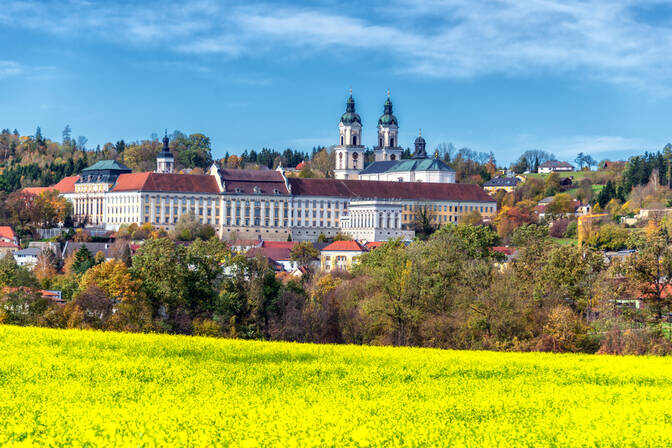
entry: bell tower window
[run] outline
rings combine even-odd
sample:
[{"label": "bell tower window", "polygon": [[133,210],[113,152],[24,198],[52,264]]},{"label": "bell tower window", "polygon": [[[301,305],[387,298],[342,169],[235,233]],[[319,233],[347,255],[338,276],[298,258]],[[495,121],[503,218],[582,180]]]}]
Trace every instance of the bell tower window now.
[{"label": "bell tower window", "polygon": [[391,137],[390,140],[390,146],[392,147],[396,146],[394,144],[394,137]]},{"label": "bell tower window", "polygon": [[340,140],[340,144],[343,145],[344,143],[344,138],[341,134]]},{"label": "bell tower window", "polygon": [[353,146],[356,146],[357,144],[357,136],[353,136],[352,138],[352,142]]},{"label": "bell tower window", "polygon": [[393,153],[390,157],[390,158],[392,161],[396,160],[396,157]]},{"label": "bell tower window", "polygon": [[381,136],[379,139],[379,147],[383,147],[383,139]]}]

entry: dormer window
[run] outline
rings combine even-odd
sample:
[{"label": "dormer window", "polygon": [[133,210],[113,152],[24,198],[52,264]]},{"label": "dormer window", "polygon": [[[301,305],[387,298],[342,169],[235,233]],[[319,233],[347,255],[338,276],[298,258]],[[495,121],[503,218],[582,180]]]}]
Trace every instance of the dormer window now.
[{"label": "dormer window", "polygon": [[241,191],[239,187],[236,187],[235,190],[236,193],[240,193]]},{"label": "dormer window", "polygon": [[259,187],[257,186],[255,186],[253,190],[254,192],[254,193],[258,194],[262,192],[261,191]]},{"label": "dormer window", "polygon": [[277,189],[273,189],[273,193],[275,194],[279,194],[279,190],[276,188]]}]

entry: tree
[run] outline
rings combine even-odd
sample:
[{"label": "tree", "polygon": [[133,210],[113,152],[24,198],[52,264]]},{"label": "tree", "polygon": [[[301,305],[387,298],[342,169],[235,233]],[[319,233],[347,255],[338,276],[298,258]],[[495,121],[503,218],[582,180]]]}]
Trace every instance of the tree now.
[{"label": "tree", "polygon": [[74,259],[72,266],[72,270],[77,274],[83,274],[95,265],[94,257],[86,246],[82,244],[75,254]]},{"label": "tree", "polygon": [[161,238],[146,241],[138,250],[133,258],[133,265],[130,273],[142,281],[142,288],[153,307],[154,313],[164,317],[175,331],[181,328],[176,328],[174,320],[178,314],[178,310],[186,305],[188,300],[187,296],[188,292],[186,282],[189,269],[186,262],[186,250],[184,246],[178,245],[166,238]]},{"label": "tree", "polygon": [[323,148],[315,154],[311,160],[310,164],[312,168],[318,170],[327,178],[333,177],[333,172],[335,168],[335,151],[329,151],[325,148]]},{"label": "tree", "polygon": [[553,201],[546,206],[546,211],[553,216],[561,216],[567,214],[573,213],[572,199],[570,195],[566,193],[557,193],[554,197]]},{"label": "tree", "polygon": [[547,196],[552,196],[556,194],[556,193],[560,191],[560,180],[559,176],[557,172],[553,172],[546,178],[545,185],[545,189],[544,194]]},{"label": "tree", "polygon": [[91,285],[85,290],[81,292],[70,302],[66,306],[64,311],[67,321],[68,328],[81,328],[104,329],[114,312],[114,301],[108,297],[105,291],[95,285]]},{"label": "tree", "polygon": [[579,166],[579,170],[581,170],[582,169],[585,162],[585,157],[584,153],[580,152],[574,160],[575,163]]},{"label": "tree", "polygon": [[80,290],[83,291],[94,285],[104,291],[108,298],[118,302],[129,301],[135,301],[139,299],[141,288],[141,281],[133,277],[124,263],[119,260],[111,260],[94,266],[84,273],[79,283]]},{"label": "tree", "polygon": [[7,252],[0,260],[0,288],[5,287],[22,287],[37,288],[39,285],[33,274],[25,268],[18,266],[11,252]]},{"label": "tree", "polygon": [[42,283],[44,285],[56,275],[61,266],[61,261],[52,250],[45,248],[40,253],[37,258],[37,262],[33,271],[36,276]]},{"label": "tree", "polygon": [[672,303],[672,294],[669,293],[669,289],[672,284],[672,250],[670,246],[670,238],[665,229],[656,229],[648,234],[646,239],[637,252],[628,257],[624,265],[624,274],[635,296],[641,298],[650,308],[656,320],[661,321],[664,313],[668,312]]},{"label": "tree", "polygon": [[180,215],[179,219],[170,235],[174,239],[184,241],[192,241],[195,239],[207,240],[213,237],[216,233],[214,229],[211,225],[200,223],[193,213],[190,212],[185,214]]},{"label": "tree", "polygon": [[86,151],[86,145],[88,141],[88,138],[84,136],[78,136],[77,139],[77,145],[81,151]]},{"label": "tree", "polygon": [[296,262],[302,266],[308,265],[312,261],[320,258],[320,252],[315,248],[311,242],[300,242],[291,249],[291,260]]},{"label": "tree", "polygon": [[71,142],[71,135],[72,131],[69,125],[66,125],[62,133],[62,142],[64,146],[69,146]]},{"label": "tree", "polygon": [[423,205],[415,205],[413,227],[417,237],[421,239],[426,240],[430,235],[436,231],[437,227],[434,223],[434,215],[429,206]]}]

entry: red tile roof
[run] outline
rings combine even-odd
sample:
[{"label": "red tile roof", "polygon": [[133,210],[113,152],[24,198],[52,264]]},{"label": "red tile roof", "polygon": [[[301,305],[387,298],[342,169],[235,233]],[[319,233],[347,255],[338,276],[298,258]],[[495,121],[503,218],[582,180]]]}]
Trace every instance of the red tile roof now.
[{"label": "red tile roof", "polygon": [[[255,194],[271,194],[288,195],[289,193],[286,187],[282,174],[278,171],[246,170],[238,170],[224,169],[219,171],[226,193]],[[257,191],[254,190],[257,186]]]},{"label": "red tile roof", "polygon": [[431,200],[442,200],[480,202],[487,202],[492,203],[496,201],[478,185],[472,184],[459,184],[412,182],[395,182],[352,180],[288,178],[291,188],[292,195],[349,197],[360,198]]},{"label": "red tile roof", "polygon": [[264,248],[284,248],[291,249],[298,244],[298,242],[292,241],[263,241],[262,246]]},{"label": "red tile roof", "polygon": [[21,249],[19,248],[21,247],[16,244],[3,241],[0,241],[0,248],[12,248]]},{"label": "red tile roof", "polygon": [[138,191],[159,192],[157,191],[172,192],[205,193],[219,193],[219,188],[214,176],[206,175],[198,175],[167,173],[161,173],[146,172],[142,173],[137,173],[121,174],[118,178],[116,183],[112,191]]},{"label": "red tile roof", "polygon": [[50,191],[54,188],[52,187],[27,187],[23,189],[24,192],[29,193],[36,195],[38,195],[46,191]]},{"label": "red tile roof", "polygon": [[321,250],[324,251],[353,251],[364,252],[368,251],[366,247],[362,245],[358,242],[354,240],[348,240],[346,241],[335,241]]},{"label": "red tile roof", "polygon": [[366,243],[366,247],[370,250],[380,247],[385,242],[373,241],[372,242],[368,242]]},{"label": "red tile roof", "polygon": [[514,247],[500,246],[496,246],[491,248],[491,250],[497,252],[501,253],[505,255],[512,255],[518,250]]},{"label": "red tile roof", "polygon": [[10,226],[0,226],[0,237],[10,239],[11,241],[15,241],[16,237],[16,236],[13,230]]},{"label": "red tile roof", "polygon": [[46,187],[28,187],[23,189],[23,191],[29,193],[33,194],[38,195],[44,192],[49,191],[55,190],[61,193],[74,193],[75,190],[74,186],[76,182],[79,178],[79,176],[69,176],[64,178],[56,184],[52,186]]},{"label": "red tile roof", "polygon": [[74,193],[75,189],[75,183],[79,180],[80,176],[76,175],[77,176],[69,176],[64,178],[52,187],[54,189],[62,193]]}]

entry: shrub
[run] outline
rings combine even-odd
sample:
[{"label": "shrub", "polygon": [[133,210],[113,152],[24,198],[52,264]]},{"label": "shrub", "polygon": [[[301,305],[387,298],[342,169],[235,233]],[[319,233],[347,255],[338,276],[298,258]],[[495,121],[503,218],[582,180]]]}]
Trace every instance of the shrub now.
[{"label": "shrub", "polygon": [[211,337],[216,337],[220,336],[221,330],[221,326],[216,322],[212,320],[208,319],[196,319],[193,323],[193,329],[194,335],[198,336]]}]

